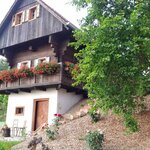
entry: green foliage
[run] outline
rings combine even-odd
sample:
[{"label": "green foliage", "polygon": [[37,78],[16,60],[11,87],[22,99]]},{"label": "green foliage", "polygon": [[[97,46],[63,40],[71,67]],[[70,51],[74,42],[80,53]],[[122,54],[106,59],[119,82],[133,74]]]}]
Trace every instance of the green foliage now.
[{"label": "green foliage", "polygon": [[100,119],[100,114],[99,114],[96,112],[89,111],[88,114],[89,114],[91,118],[93,123],[95,123],[99,121]]},{"label": "green foliage", "polygon": [[[3,121],[5,121],[5,117],[7,108],[8,96],[6,95],[0,95],[0,122]],[[0,71],[4,70],[9,69],[9,65],[6,59],[0,59]]]},{"label": "green foliage", "polygon": [[88,150],[102,150],[103,148],[104,135],[97,131],[92,132],[90,131],[86,136],[85,138]]},{"label": "green foliage", "polygon": [[84,87],[88,92],[89,97],[96,100],[94,103],[95,108],[100,108],[104,111],[112,110],[116,114],[122,115],[124,118],[126,127],[133,131],[137,131],[137,122],[134,120],[133,115],[137,105],[137,103],[134,97],[138,97],[142,99],[143,95],[149,93],[150,89],[150,19],[150,0],[133,0],[135,1],[127,0],[109,1],[105,0],[101,1],[95,0],[73,0],[73,2],[78,8],[87,7],[88,14],[82,21],[82,26],[80,30],[75,31],[74,35],[77,42],[71,43],[79,52],[75,55],[79,62],[79,68],[80,72],[74,78],[77,82],[74,84],[79,84],[84,83]]},{"label": "green foliage", "polygon": [[6,59],[2,59],[1,57],[0,62],[0,71],[5,70],[9,68],[9,65]]},{"label": "green foliage", "polygon": [[12,142],[0,141],[0,150],[10,150],[12,146],[13,147],[15,145],[19,144],[21,142],[15,141]]},{"label": "green foliage", "polygon": [[56,117],[55,119],[54,117],[53,124],[49,126],[46,130],[47,137],[51,140],[55,140],[59,134],[58,129],[59,131],[60,122],[59,124],[60,117]]},{"label": "green foliage", "polygon": [[8,96],[6,95],[0,95],[0,122],[3,121],[5,121],[6,111],[7,110]]}]

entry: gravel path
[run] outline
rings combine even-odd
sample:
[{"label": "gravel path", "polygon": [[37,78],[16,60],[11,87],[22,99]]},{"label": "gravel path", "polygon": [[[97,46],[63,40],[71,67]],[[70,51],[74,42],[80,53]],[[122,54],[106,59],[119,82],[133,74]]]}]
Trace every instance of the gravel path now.
[{"label": "gravel path", "polygon": [[[89,117],[90,116],[86,116],[72,121],[65,124],[60,127],[58,139],[53,141],[48,141],[48,140],[43,132],[40,133],[40,136],[42,136],[44,142],[49,145],[50,150],[86,150],[86,145],[84,141],[79,139],[81,139],[86,134],[87,130],[93,130],[100,129],[104,131],[105,139],[104,146],[104,150],[150,150],[150,112],[147,112],[136,115],[136,117],[139,121],[139,126],[140,124],[141,130],[137,133],[131,134],[127,134],[124,127],[123,126],[123,120],[113,116],[113,115],[108,116],[103,118],[102,120],[95,124],[92,124]],[[29,139],[24,142],[14,147],[12,150],[28,150],[27,147],[28,143],[30,139]],[[41,150],[40,146],[36,149]]]}]

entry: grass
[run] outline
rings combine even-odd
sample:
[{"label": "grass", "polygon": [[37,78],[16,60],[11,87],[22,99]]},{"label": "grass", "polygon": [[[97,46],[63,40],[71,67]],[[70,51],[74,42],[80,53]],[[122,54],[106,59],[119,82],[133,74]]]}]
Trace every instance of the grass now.
[{"label": "grass", "polygon": [[2,127],[5,123],[6,122],[0,122],[0,127]]},{"label": "grass", "polygon": [[4,141],[0,141],[0,150],[11,150],[11,146],[12,147],[15,145],[19,144],[21,142],[15,141],[8,141],[10,142]]}]

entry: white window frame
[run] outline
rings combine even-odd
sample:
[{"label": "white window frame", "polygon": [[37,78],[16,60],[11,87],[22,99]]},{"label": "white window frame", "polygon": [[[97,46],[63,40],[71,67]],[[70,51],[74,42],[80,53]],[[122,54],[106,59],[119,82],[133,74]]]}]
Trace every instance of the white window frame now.
[{"label": "white window frame", "polygon": [[[21,11],[17,13],[16,13],[14,17],[13,15],[12,22],[12,26],[18,26],[22,24],[25,20],[25,11]],[[19,23],[17,23],[17,18],[20,13],[21,15],[21,22]]]},{"label": "white window frame", "polygon": [[25,63],[27,63],[28,68],[31,68],[31,61],[29,60],[27,61],[20,62],[17,64],[17,68],[20,69],[22,64]]},{"label": "white window frame", "polygon": [[42,57],[34,60],[34,67],[35,67],[40,63],[38,62],[42,59],[45,59],[46,60],[45,63],[49,63],[50,61],[50,56],[46,56],[48,57]]},{"label": "white window frame", "polygon": [[[40,5],[36,5],[32,7],[31,7],[27,10],[26,11],[26,17],[25,21],[29,21],[29,22],[34,20],[40,16]],[[30,18],[30,14],[32,9],[36,8],[34,9],[36,9],[35,17],[31,19]]]}]

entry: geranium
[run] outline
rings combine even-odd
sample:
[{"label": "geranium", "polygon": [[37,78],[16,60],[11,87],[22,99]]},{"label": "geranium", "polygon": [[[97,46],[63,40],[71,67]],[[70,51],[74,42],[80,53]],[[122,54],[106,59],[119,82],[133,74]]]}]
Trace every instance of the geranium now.
[{"label": "geranium", "polygon": [[15,68],[9,70],[5,70],[0,72],[0,83],[5,82],[12,82],[20,78],[24,78],[31,77],[35,75],[40,74],[53,75],[59,72],[60,68],[60,65],[55,63],[42,63],[37,66],[38,67],[32,68],[28,68],[27,66],[23,66],[19,69]]},{"label": "geranium", "polygon": [[12,69],[10,70],[5,70],[0,72],[0,80],[4,82],[12,82],[17,79],[14,74],[14,71],[16,70]]},{"label": "geranium", "polygon": [[75,76],[76,72],[77,74],[79,70],[78,64],[76,64],[66,61],[64,64],[64,69],[66,72],[67,73],[72,76]]},{"label": "geranium", "polygon": [[35,75],[36,74],[40,74],[53,75],[59,72],[60,68],[60,65],[55,63],[42,63],[38,65],[37,65],[34,70]]},{"label": "geranium", "polygon": [[31,77],[35,74],[33,74],[33,69],[31,68],[25,67],[27,66],[22,66],[18,71],[18,77],[22,78]]},{"label": "geranium", "polygon": [[60,114],[54,114],[55,117],[62,117],[62,115]]}]

